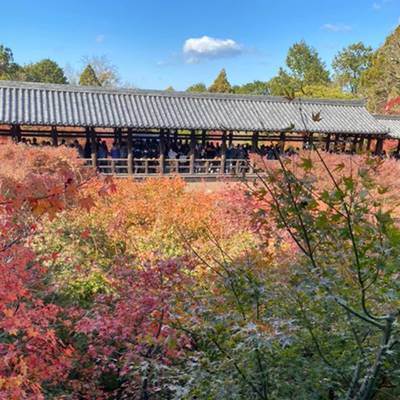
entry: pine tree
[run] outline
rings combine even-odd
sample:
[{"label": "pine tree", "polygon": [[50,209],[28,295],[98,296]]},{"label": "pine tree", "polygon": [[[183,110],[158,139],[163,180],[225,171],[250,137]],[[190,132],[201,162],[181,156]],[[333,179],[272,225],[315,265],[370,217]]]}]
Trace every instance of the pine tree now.
[{"label": "pine tree", "polygon": [[41,61],[27,65],[22,68],[21,74],[24,80],[32,82],[42,82],[49,83],[64,84],[68,83],[63,70],[56,62],[50,59],[43,59]]},{"label": "pine tree", "polygon": [[213,83],[209,88],[208,90],[209,92],[222,93],[228,93],[232,91],[232,89],[227,77],[225,69],[222,69]]},{"label": "pine tree", "polygon": [[101,86],[101,84],[93,68],[90,64],[88,64],[83,71],[80,76],[79,81],[79,85],[84,86]]}]

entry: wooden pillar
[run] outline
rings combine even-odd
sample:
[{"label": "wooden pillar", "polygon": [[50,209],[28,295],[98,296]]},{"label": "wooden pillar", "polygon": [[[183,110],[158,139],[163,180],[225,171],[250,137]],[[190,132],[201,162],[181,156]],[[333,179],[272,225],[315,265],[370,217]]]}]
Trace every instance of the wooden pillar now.
[{"label": "wooden pillar", "polygon": [[311,132],[309,136],[309,142],[310,150],[313,150],[314,146],[314,141],[313,132]]},{"label": "wooden pillar", "polygon": [[14,125],[13,124],[10,128],[10,130],[11,138],[12,142],[16,142],[16,128],[15,130],[16,126]]},{"label": "wooden pillar", "polygon": [[400,140],[399,138],[397,148],[395,154],[396,158],[399,158],[400,150]]},{"label": "wooden pillar", "polygon": [[226,153],[227,147],[227,141],[226,132],[223,132],[221,140],[221,160],[220,173],[223,174],[225,173]]},{"label": "wooden pillar", "polygon": [[201,143],[203,147],[206,146],[206,135],[207,131],[206,130],[202,130]]},{"label": "wooden pillar", "polygon": [[232,147],[233,141],[233,133],[234,132],[230,131],[228,137],[228,143],[229,147]]},{"label": "wooden pillar", "polygon": [[360,136],[358,144],[358,152],[361,152],[359,153],[363,152],[364,144],[364,136]]},{"label": "wooden pillar", "polygon": [[12,125],[10,130],[11,132],[11,137],[14,142],[19,143],[21,140],[21,132],[20,125]]},{"label": "wooden pillar", "polygon": [[16,139],[17,143],[21,142],[22,137],[21,132],[21,128],[19,124],[17,125],[16,126]]},{"label": "wooden pillar", "polygon": [[59,146],[58,145],[58,133],[56,127],[53,126],[51,131],[52,145],[55,147]]},{"label": "wooden pillar", "polygon": [[115,131],[115,139],[117,143],[118,143],[120,147],[122,143],[122,132],[121,128],[116,128]]},{"label": "wooden pillar", "polygon": [[165,141],[164,130],[160,130],[159,143],[159,168],[161,176],[163,173],[164,175],[165,169],[165,154],[166,150]]},{"label": "wooden pillar", "polygon": [[335,135],[334,144],[334,151],[337,152],[339,143],[340,136],[337,132]]},{"label": "wooden pillar", "polygon": [[127,166],[128,174],[129,176],[133,175],[133,148],[132,129],[130,128],[128,128],[127,135]]},{"label": "wooden pillar", "polygon": [[303,150],[307,148],[308,139],[307,134],[304,133],[303,136]]},{"label": "wooden pillar", "polygon": [[332,134],[328,133],[326,139],[326,144],[325,148],[326,152],[329,152],[330,151],[331,135]]},{"label": "wooden pillar", "polygon": [[371,148],[372,137],[371,139],[370,135],[367,140],[367,145],[366,149],[368,153],[369,152]]},{"label": "wooden pillar", "polygon": [[355,153],[357,149],[358,136],[356,135],[354,135],[351,147],[351,152]]},{"label": "wooden pillar", "polygon": [[376,155],[380,155],[382,153],[383,147],[383,140],[382,138],[378,138],[376,141],[376,145],[375,152]]},{"label": "wooden pillar", "polygon": [[259,133],[257,132],[253,132],[252,139],[252,152],[257,153],[258,151],[258,143]]},{"label": "wooden pillar", "polygon": [[280,138],[279,145],[280,153],[284,153],[285,148],[285,144],[286,138],[285,132],[281,132],[280,134]]},{"label": "wooden pillar", "polygon": [[93,128],[88,128],[90,133],[91,147],[91,155],[92,165],[95,169],[97,166],[97,140],[96,142],[97,137],[95,129],[92,127]]},{"label": "wooden pillar", "polygon": [[190,135],[190,168],[190,174],[194,174],[195,170],[195,161],[196,135],[195,130],[191,130]]}]

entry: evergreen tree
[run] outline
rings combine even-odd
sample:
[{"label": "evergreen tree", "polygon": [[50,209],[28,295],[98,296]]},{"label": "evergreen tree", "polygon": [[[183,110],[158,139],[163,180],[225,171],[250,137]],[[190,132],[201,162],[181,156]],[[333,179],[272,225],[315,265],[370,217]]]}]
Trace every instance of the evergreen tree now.
[{"label": "evergreen tree", "polygon": [[66,84],[67,82],[63,69],[55,62],[49,59],[44,59],[38,62],[26,65],[22,69],[22,75],[24,80],[32,82],[42,82],[49,83]]},{"label": "evergreen tree", "polygon": [[209,88],[208,90],[209,92],[222,93],[228,93],[232,91],[232,89],[227,77],[225,69],[222,69],[213,83]]},{"label": "evergreen tree", "polygon": [[88,64],[82,72],[79,79],[79,85],[84,86],[101,86],[101,84],[98,78],[97,77],[95,72],[91,64]]}]

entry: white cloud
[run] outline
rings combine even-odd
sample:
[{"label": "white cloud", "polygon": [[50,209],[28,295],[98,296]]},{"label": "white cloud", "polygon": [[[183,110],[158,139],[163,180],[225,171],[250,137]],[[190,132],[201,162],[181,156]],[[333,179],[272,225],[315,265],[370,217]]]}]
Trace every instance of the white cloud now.
[{"label": "white cloud", "polygon": [[324,24],[321,28],[324,30],[332,32],[348,32],[352,30],[352,28],[350,25],[340,24],[334,24],[326,23],[328,24]]},{"label": "white cloud", "polygon": [[196,63],[204,59],[213,59],[227,57],[232,57],[243,53],[244,49],[242,45],[231,39],[218,39],[207,36],[203,36],[199,38],[190,38],[185,41],[183,48],[183,52],[184,58],[187,63]]},{"label": "white cloud", "polygon": [[386,4],[391,2],[393,0],[378,0],[380,1],[375,1],[372,5],[373,10],[378,11],[383,8]]},{"label": "white cloud", "polygon": [[100,44],[104,42],[105,38],[105,35],[104,34],[100,34],[98,35],[97,35],[95,39],[96,43]]}]

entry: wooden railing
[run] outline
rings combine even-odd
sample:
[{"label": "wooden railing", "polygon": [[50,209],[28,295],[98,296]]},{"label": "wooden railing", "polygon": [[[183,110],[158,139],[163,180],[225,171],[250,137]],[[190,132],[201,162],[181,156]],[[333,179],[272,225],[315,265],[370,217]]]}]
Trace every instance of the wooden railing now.
[{"label": "wooden railing", "polygon": [[253,169],[248,160],[244,159],[226,159],[222,158],[206,159],[196,159],[192,158],[182,159],[167,159],[159,158],[155,159],[143,158],[138,159],[134,158],[120,158],[116,159],[108,158],[103,159],[83,159],[86,166],[95,166],[99,172],[106,175],[127,176],[176,175],[191,176],[205,176],[205,177],[222,175],[229,176],[242,176],[253,173]]}]

